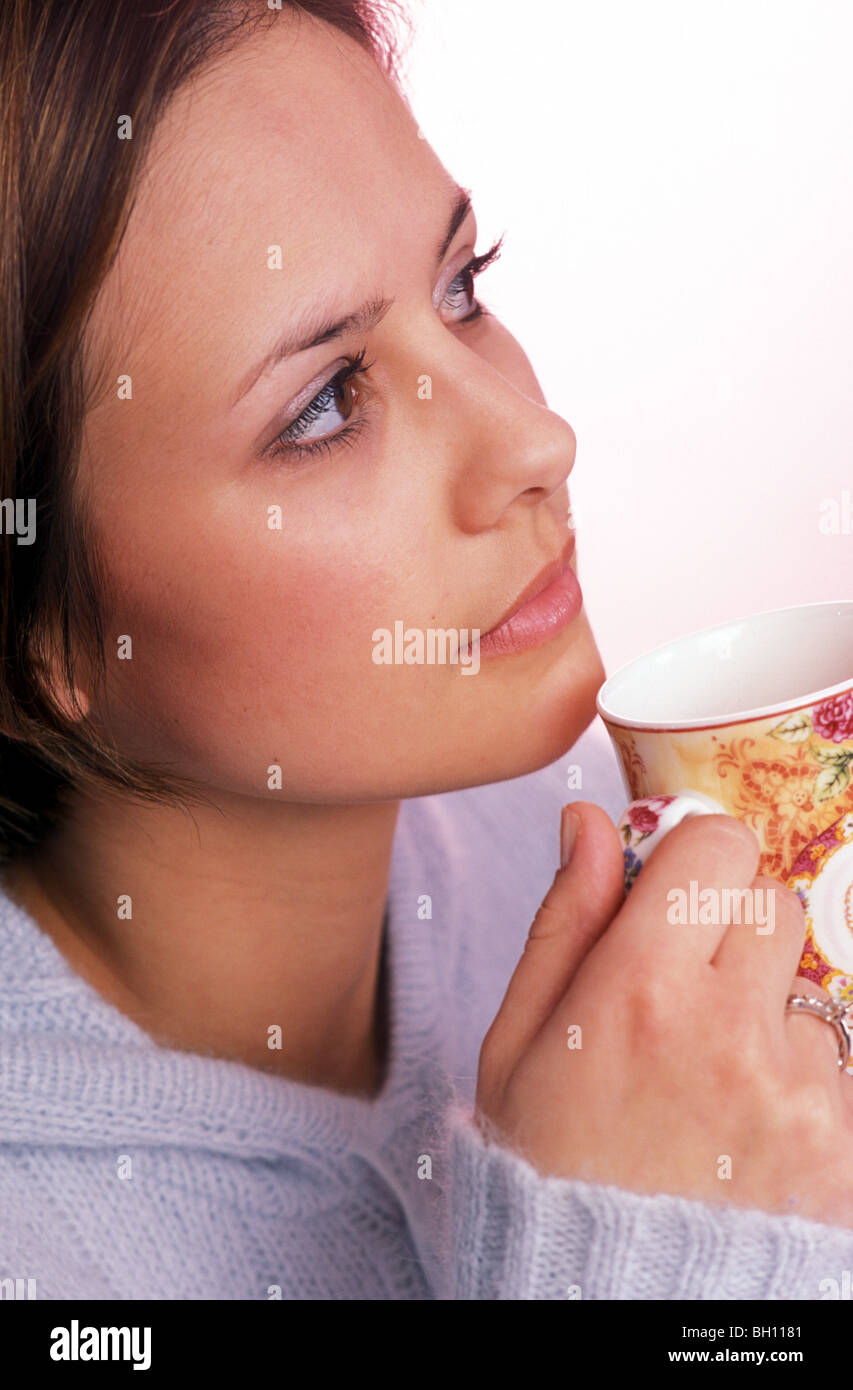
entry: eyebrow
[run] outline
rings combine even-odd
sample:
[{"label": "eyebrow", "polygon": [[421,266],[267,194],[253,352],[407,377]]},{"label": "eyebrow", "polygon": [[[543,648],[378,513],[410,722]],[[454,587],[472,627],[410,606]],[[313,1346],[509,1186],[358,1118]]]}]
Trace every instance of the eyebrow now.
[{"label": "eyebrow", "polygon": [[[368,332],[380,322],[394,303],[394,299],[372,297],[342,317],[328,322],[325,309],[319,313],[313,309],[296,324],[242,380],[235,395],[232,408],[248,393],[264,373],[281,361],[348,334]],[[436,250],[436,265],[440,264],[460,227],[473,208],[471,191],[454,184],[454,201],[445,233]]]}]

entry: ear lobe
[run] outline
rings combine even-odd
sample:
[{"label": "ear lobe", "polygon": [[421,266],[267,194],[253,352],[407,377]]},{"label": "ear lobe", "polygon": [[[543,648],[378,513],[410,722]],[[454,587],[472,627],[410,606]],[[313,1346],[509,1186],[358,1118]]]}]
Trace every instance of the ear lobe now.
[{"label": "ear lobe", "polygon": [[36,649],[33,658],[35,671],[42,688],[69,721],[78,722],[87,716],[91,707],[91,700],[87,689],[76,679],[70,685],[63,661],[59,657],[57,644],[51,641],[46,644],[46,648]]},{"label": "ear lobe", "polygon": [[91,705],[89,697],[76,682],[71,689],[64,680],[57,685],[51,684],[50,689],[51,696],[65,717],[71,721],[78,722],[88,715]]}]

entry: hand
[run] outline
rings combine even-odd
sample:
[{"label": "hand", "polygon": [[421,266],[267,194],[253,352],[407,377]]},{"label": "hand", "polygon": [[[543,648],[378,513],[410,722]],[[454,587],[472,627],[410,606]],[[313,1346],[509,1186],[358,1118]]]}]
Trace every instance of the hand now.
[{"label": "hand", "polygon": [[[814,1015],[785,1013],[787,995],[792,992],[805,936],[805,916],[798,895],[774,879],[754,876],[760,852],[754,832],[731,816],[709,815],[686,819],[669,832],[649,857],[624,902],[622,844],[607,814],[591,802],[572,803],[581,825],[570,864],[558,872],[532,926],[526,947],[480,1052],[476,1117],[486,1133],[525,1156],[540,1172],[649,1193],[664,1192],[703,1201],[798,1215],[830,1224],[853,1226],[853,1079],[838,1067],[837,1032]],[[765,935],[743,924],[675,925],[667,920],[669,889],[688,889],[691,878],[702,888],[774,890],[775,930]],[[580,1026],[580,1047],[568,1047],[569,1031]]]}]

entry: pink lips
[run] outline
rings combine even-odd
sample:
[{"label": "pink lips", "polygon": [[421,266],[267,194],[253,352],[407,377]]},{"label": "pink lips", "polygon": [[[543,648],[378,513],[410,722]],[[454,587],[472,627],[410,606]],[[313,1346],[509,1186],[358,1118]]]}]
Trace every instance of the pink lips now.
[{"label": "pink lips", "polygon": [[577,577],[569,564],[576,544],[572,536],[560,558],[544,568],[519,596],[511,608],[498,624],[480,638],[479,651],[481,656],[502,655],[530,649],[550,639],[577,617],[583,607],[583,596]]}]

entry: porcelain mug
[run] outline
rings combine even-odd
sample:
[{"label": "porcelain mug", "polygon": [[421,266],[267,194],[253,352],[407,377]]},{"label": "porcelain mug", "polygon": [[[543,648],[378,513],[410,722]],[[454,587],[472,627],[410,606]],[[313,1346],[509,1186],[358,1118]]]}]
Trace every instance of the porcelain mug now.
[{"label": "porcelain mug", "polygon": [[596,706],[617,752],[631,801],[618,825],[624,844],[627,890],[661,836],[685,816],[720,811],[742,820],[754,830],[761,850],[757,873],[778,879],[798,892],[806,911],[806,941],[798,974],[814,981],[834,997],[853,1003],[853,600],[837,600],[772,610],[708,627],[662,645],[619,668],[600,688]]}]

